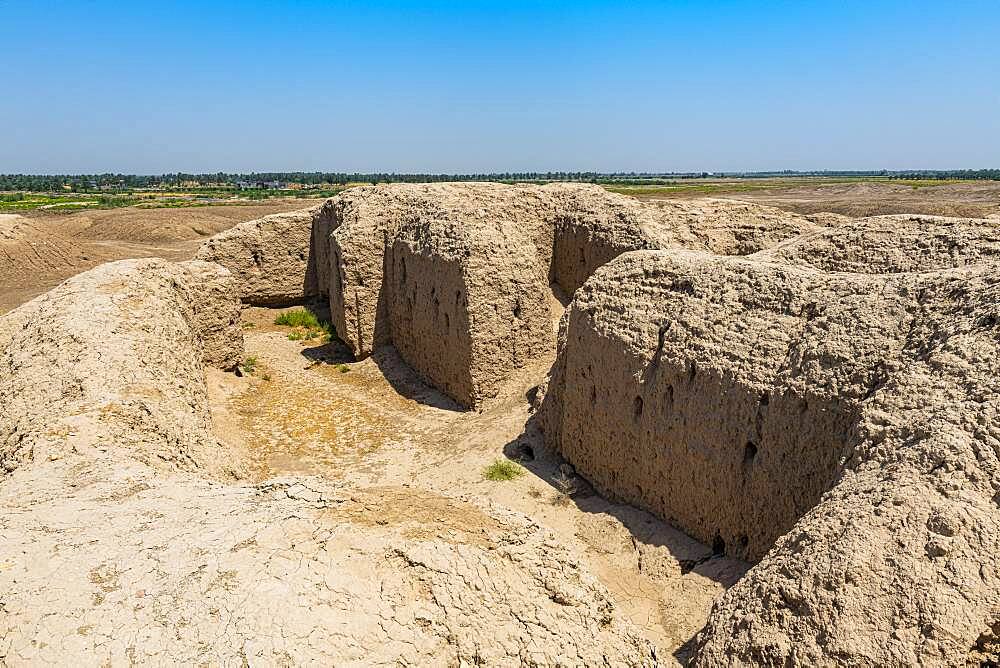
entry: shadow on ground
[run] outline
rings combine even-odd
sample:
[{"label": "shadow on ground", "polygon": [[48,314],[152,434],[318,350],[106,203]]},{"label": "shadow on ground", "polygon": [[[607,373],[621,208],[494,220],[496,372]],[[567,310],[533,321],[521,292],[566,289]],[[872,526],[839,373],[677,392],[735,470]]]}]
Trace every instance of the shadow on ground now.
[{"label": "shadow on ground", "polygon": [[[726,556],[717,550],[694,539],[647,512],[602,496],[560,456],[546,446],[535,417],[531,415],[520,435],[506,444],[503,450],[505,457],[520,463],[531,473],[551,488],[551,503],[556,504],[573,504],[585,514],[615,519],[625,530],[639,561],[638,570],[655,580],[657,566],[642,562],[652,562],[651,555],[656,555],[658,548],[669,553],[669,561],[677,560],[682,574],[694,573],[729,588],[741,578],[752,565]],[[695,647],[697,632],[675,650],[674,657],[683,664],[687,664]],[[610,548],[608,544],[599,543],[606,537],[600,535],[588,538],[578,528],[578,536],[597,550]]]},{"label": "shadow on ground", "polygon": [[[390,386],[399,394],[407,399],[442,410],[457,412],[466,412],[465,408],[450,398],[426,383],[400,356],[392,346],[384,346],[377,349],[371,357]],[[315,365],[324,364],[337,366],[356,362],[350,348],[340,340],[334,337],[329,343],[303,349],[301,354]]]}]

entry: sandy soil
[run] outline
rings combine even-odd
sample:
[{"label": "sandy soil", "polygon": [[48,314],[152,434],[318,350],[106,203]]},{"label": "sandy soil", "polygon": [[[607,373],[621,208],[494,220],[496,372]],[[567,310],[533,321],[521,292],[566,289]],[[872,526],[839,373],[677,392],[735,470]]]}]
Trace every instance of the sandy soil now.
[{"label": "sandy soil", "polygon": [[[556,456],[546,450],[531,418],[529,397],[536,381],[544,376],[550,359],[524,370],[506,394],[480,412],[464,411],[443,395],[423,384],[388,348],[362,362],[354,362],[341,342],[323,345],[287,339],[289,329],[271,324],[277,311],[253,308],[243,311],[247,355],[256,358],[257,368],[251,377],[211,371],[208,378],[217,435],[232,444],[248,450],[259,478],[291,473],[308,473],[349,481],[360,486],[409,488],[418,494],[484,497],[528,515],[547,527],[583,555],[586,567],[603,581],[627,615],[668,655],[683,663],[692,638],[704,623],[714,598],[743,575],[748,566],[742,562],[714,555],[711,550],[644,512],[600,498]],[[526,474],[512,481],[492,482],[482,477],[484,467],[503,456],[522,460]],[[392,509],[368,508],[373,522]],[[440,507],[438,522],[449,523],[448,506]]]},{"label": "sandy soil", "polygon": [[[875,183],[857,183],[766,189],[756,191],[712,194],[713,197],[750,201],[804,214],[831,212],[856,217],[895,214],[923,214],[965,217],[979,217],[1000,216],[1000,182],[970,182],[963,184],[915,187],[906,185]],[[674,197],[660,194],[647,197],[637,195],[640,199],[655,200],[670,199]],[[690,197],[679,192],[677,197]]]},{"label": "sandy soil", "polygon": [[141,257],[159,257],[177,261],[190,259],[205,238],[239,223],[269,214],[309,207],[313,200],[290,199],[273,201],[257,205],[151,209],[129,208],[61,213],[34,211],[21,215],[0,213],[0,314],[50,289],[71,276],[108,261]]}]

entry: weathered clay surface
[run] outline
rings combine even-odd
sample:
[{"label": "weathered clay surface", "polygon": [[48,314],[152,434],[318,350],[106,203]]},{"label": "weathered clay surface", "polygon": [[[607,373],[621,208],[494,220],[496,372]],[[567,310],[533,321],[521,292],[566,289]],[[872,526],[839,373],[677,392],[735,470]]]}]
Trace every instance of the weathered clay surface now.
[{"label": "weathered clay surface", "polygon": [[238,293],[225,269],[204,263],[178,265],[146,260],[112,263],[80,275],[1,320],[6,338],[0,357],[0,537],[0,663],[5,665],[85,663],[400,665],[656,665],[655,651],[623,618],[606,592],[549,533],[523,516],[496,507],[400,488],[355,490],[314,479],[279,479],[252,486],[218,480],[240,474],[244,457],[211,436],[203,372],[205,362],[227,365],[243,352],[239,328],[230,329],[225,315],[238,312]]},{"label": "weathered clay surface", "polygon": [[878,274],[924,271],[1000,261],[1000,226],[995,219],[977,219],[918,216],[890,215],[853,220],[821,233],[808,234],[793,238],[774,248],[769,255],[775,259],[831,271]]},{"label": "weathered clay surface", "polygon": [[559,354],[539,414],[546,438],[601,490],[651,510],[725,552],[762,561],[721,598],[700,638],[695,665],[962,665],[995,657],[1000,588],[1000,521],[995,500],[1000,484],[1000,382],[998,376],[1000,285],[994,253],[997,227],[986,221],[894,217],[874,219],[811,233],[743,259],[681,250],[631,252],[602,267],[579,291],[561,326]]},{"label": "weathered clay surface", "polygon": [[390,249],[391,263],[383,291],[387,296],[391,341],[403,358],[438,388],[465,405],[476,405],[498,393],[501,385],[511,370],[522,367],[551,347],[553,340],[547,300],[547,282],[534,257],[533,248],[502,224],[495,226],[486,221],[458,221],[438,224],[434,234],[420,228],[402,230]]},{"label": "weathered clay surface", "polygon": [[197,252],[196,259],[219,264],[230,270],[237,279],[240,298],[248,304],[272,306],[297,303],[309,298],[326,294],[326,269],[325,254],[325,242],[318,250],[313,243],[313,229],[329,231],[330,217],[330,206],[328,202],[319,206],[294,212],[275,214],[237,225],[208,239]]},{"label": "weathered clay surface", "polygon": [[106,264],[77,276],[3,317],[8,340],[0,353],[0,469],[9,472],[26,463],[62,457],[76,450],[117,448],[146,463],[187,470],[200,469],[223,475],[235,475],[234,463],[219,457],[217,443],[206,434],[210,419],[206,404],[202,367],[207,363],[231,368],[242,355],[242,335],[238,325],[239,305],[233,298],[233,278],[220,266],[199,262],[173,264],[160,260],[130,260]]},{"label": "weathered clay surface", "polygon": [[331,317],[340,338],[362,359],[380,345],[394,345],[406,361],[434,385],[465,406],[476,407],[495,395],[511,372],[553,348],[548,304],[552,287],[570,296],[599,266],[630,250],[676,247],[700,248],[723,254],[747,254],[831,223],[832,216],[805,217],[747,203],[709,200],[647,204],[588,185],[508,186],[490,183],[402,184],[352,188],[314,209],[250,221],[210,239],[197,257],[224,265],[239,277],[241,298],[251,304],[283,304],[329,294]]}]

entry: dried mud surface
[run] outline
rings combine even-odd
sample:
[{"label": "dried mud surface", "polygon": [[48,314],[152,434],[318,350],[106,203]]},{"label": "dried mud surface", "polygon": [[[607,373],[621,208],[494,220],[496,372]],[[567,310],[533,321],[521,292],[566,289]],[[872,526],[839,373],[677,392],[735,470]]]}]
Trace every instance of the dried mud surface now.
[{"label": "dried mud surface", "polygon": [[[0,319],[0,459],[4,471],[0,489],[0,660],[4,663],[229,663],[372,665],[595,665],[656,665],[658,650],[623,613],[606,587],[580,566],[579,558],[549,530],[524,515],[482,499],[414,487],[412,478],[363,487],[360,474],[341,481],[315,476],[274,476],[282,459],[248,452],[254,444],[236,428],[217,438],[205,367],[228,367],[245,356],[235,278],[217,264],[134,260],[107,264],[76,277]],[[253,482],[258,461],[271,468],[265,481]]]},{"label": "dried mud surface", "polygon": [[[526,395],[550,360],[541,361],[518,376],[499,401],[481,413],[465,411],[445,395],[423,383],[389,347],[360,362],[352,361],[342,343],[320,346],[287,339],[288,328],[271,325],[277,311],[254,307],[244,312],[247,354],[257,357],[259,368],[253,376],[242,378],[217,372],[208,376],[217,436],[249,451],[254,475],[261,479],[296,474],[318,475],[364,487],[403,489],[414,495],[431,494],[431,498],[479,498],[525,514],[549,529],[580,558],[581,567],[595,575],[633,625],[659,648],[657,665],[673,665],[687,660],[695,633],[703,626],[713,601],[744,574],[746,563],[720,555],[645,512],[598,497],[583,479],[559,470],[566,462],[546,448],[537,429],[529,427],[532,413]],[[522,456],[531,452],[524,476],[508,482],[489,482],[481,471],[497,458]],[[421,502],[398,509],[398,513],[427,512],[438,524],[452,522],[455,509],[438,502]],[[356,521],[382,522],[387,509],[376,503],[350,511]]]}]

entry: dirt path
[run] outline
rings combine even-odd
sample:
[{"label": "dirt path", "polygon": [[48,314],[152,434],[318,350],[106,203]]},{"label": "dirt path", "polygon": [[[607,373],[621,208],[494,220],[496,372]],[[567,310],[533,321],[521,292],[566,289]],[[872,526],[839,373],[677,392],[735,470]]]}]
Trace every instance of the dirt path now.
[{"label": "dirt path", "polygon": [[[403,488],[460,499],[474,495],[522,512],[549,528],[584,557],[585,566],[602,580],[623,610],[663,650],[662,656],[684,661],[690,640],[703,624],[715,597],[745,573],[745,563],[712,555],[712,550],[639,510],[609,502],[594,493],[581,478],[561,472],[562,461],[545,449],[531,419],[527,392],[545,373],[546,363],[525,370],[506,396],[479,413],[462,411],[447,398],[423,384],[387,349],[364,361],[352,363],[341,344],[323,345],[287,339],[288,329],[272,325],[275,311],[251,309],[244,312],[247,353],[258,365],[252,377],[217,372],[208,376],[216,429],[221,438],[247,449],[259,478],[295,473],[317,474],[363,486]],[[512,481],[494,482],[483,479],[482,469],[504,456],[523,456],[526,474]],[[447,504],[440,508],[442,527],[450,521]],[[390,510],[372,507],[372,522]],[[407,508],[394,508],[390,512],[407,512]]]}]

